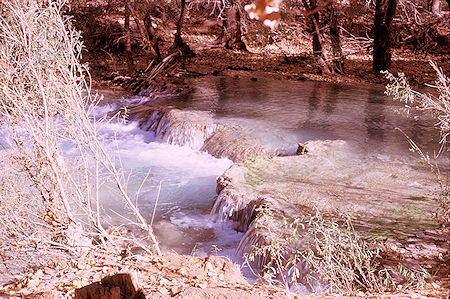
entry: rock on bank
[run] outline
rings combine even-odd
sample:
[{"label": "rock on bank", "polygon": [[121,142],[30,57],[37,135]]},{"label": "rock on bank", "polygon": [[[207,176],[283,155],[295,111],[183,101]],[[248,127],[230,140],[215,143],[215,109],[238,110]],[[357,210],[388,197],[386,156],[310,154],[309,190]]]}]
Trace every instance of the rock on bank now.
[{"label": "rock on bank", "polygon": [[439,223],[435,215],[439,208],[438,202],[434,198],[439,190],[438,185],[426,168],[407,163],[402,160],[386,159],[382,156],[367,157],[345,141],[315,141],[307,143],[308,151],[306,155],[286,157],[258,158],[233,165],[218,180],[218,197],[212,210],[223,219],[230,219],[238,222],[240,230],[245,231],[250,228],[241,242],[240,248],[244,251],[249,251],[251,245],[269,237],[264,229],[255,230],[256,213],[255,208],[263,204],[271,209],[275,221],[281,222],[283,217],[300,217],[310,215],[316,209],[326,218],[339,222],[349,215],[357,233],[364,237],[378,240],[384,243],[386,250],[405,264],[439,263],[439,257],[449,251],[444,236],[438,232]]}]

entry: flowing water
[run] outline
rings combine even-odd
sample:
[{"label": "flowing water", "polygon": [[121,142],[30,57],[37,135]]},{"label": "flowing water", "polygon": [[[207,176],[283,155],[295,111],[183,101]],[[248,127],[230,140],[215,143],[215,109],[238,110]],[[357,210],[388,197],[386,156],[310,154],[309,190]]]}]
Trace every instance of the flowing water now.
[{"label": "flowing water", "polygon": [[[217,159],[205,153],[197,151],[185,146],[181,147],[160,142],[152,133],[141,130],[136,122],[125,123],[119,120],[112,123],[102,125],[100,133],[108,142],[107,147],[113,152],[125,171],[129,176],[128,190],[144,217],[151,223],[154,213],[153,226],[163,251],[172,251],[182,254],[206,255],[219,250],[226,255],[234,258],[234,250],[242,235],[232,229],[230,224],[213,222],[210,217],[210,210],[216,195],[216,179],[233,163],[227,159]],[[107,199],[112,197],[109,190],[106,186],[102,193],[103,208],[109,216],[109,223],[115,225],[123,222],[122,216],[133,218],[130,213],[125,213],[121,202],[113,202]],[[114,109],[118,105],[110,105],[99,109],[96,113],[105,114]],[[122,99],[115,99],[122,104],[130,102]]]},{"label": "flowing water", "polygon": [[384,86],[362,84],[354,85],[333,84],[324,82],[260,79],[256,81],[248,78],[216,77],[205,77],[190,80],[190,85],[194,87],[193,91],[187,96],[170,104],[187,109],[212,111],[219,122],[231,122],[240,124],[251,134],[268,144],[279,149],[285,149],[289,155],[295,153],[296,143],[321,139],[339,139],[356,143],[369,154],[405,155],[408,151],[408,141],[398,128],[413,140],[426,152],[432,154],[438,150],[439,132],[433,126],[434,120],[429,116],[421,114],[408,117],[402,109],[404,105],[384,95]]},{"label": "flowing water", "polygon": [[[189,80],[193,90],[187,96],[158,99],[163,105],[170,105],[181,109],[207,111],[211,113],[216,123],[240,124],[244,130],[264,144],[277,149],[287,155],[295,154],[297,143],[322,139],[342,139],[359,148],[367,159],[382,157],[384,161],[401,160],[415,165],[420,157],[410,152],[407,139],[397,127],[418,144],[426,152],[432,153],[438,150],[439,132],[433,127],[434,121],[427,114],[409,118],[401,111],[402,105],[385,96],[383,86],[363,85],[354,86],[304,81],[285,81],[265,79],[254,80],[243,78],[219,77],[204,77]],[[154,228],[164,250],[171,250],[184,254],[195,253],[204,255],[219,250],[216,254],[227,256],[237,261],[234,251],[242,236],[227,224],[213,221],[209,214],[216,195],[216,180],[232,163],[227,159],[217,159],[207,154],[189,148],[164,143],[150,132],[141,130],[137,124],[116,122],[101,128],[105,136],[116,136],[116,141],[110,144],[111,151],[120,152],[122,164],[131,174],[129,187],[133,195],[137,195],[139,207],[149,222],[155,208]],[[133,104],[130,99],[114,101],[114,105],[101,108],[105,112],[121,105]],[[122,206],[105,200],[105,209],[112,209],[120,213]],[[439,162],[448,168],[448,158],[444,157]],[[111,214],[111,222],[118,221],[118,217]],[[146,100],[141,98],[133,98],[134,102]]]}]

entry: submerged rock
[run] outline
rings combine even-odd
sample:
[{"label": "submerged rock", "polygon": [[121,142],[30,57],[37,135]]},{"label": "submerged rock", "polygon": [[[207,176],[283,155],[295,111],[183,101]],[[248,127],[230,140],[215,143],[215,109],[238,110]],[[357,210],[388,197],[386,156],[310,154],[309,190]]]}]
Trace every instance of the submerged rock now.
[{"label": "submerged rock", "polygon": [[220,158],[226,157],[235,162],[240,162],[257,157],[269,157],[274,156],[277,154],[276,150],[270,148],[262,145],[254,138],[245,133],[242,127],[238,125],[229,125],[225,124],[218,128],[205,142],[202,149],[215,157]]},{"label": "submerged rock", "polygon": [[403,261],[421,260],[425,261],[443,254],[447,251],[446,240],[436,232],[439,226],[435,213],[439,208],[438,201],[432,198],[439,187],[426,169],[407,164],[403,161],[388,160],[381,156],[367,157],[344,140],[307,142],[308,153],[300,156],[264,158],[260,158],[233,165],[218,180],[218,196],[212,212],[217,214],[223,219],[238,221],[240,230],[245,231],[250,228],[241,242],[240,249],[248,252],[252,244],[264,242],[270,236],[264,229],[255,230],[255,208],[263,204],[269,207],[275,220],[280,222],[285,217],[299,217],[311,215],[315,209],[329,219],[339,222],[349,216],[358,234],[364,237],[385,241],[387,250],[397,251]]}]

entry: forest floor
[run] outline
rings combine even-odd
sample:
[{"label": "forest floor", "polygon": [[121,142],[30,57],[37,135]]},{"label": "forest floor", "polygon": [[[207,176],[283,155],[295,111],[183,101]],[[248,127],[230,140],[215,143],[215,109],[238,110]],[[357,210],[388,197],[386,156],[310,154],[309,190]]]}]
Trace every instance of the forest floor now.
[{"label": "forest floor", "polygon": [[[377,74],[372,71],[372,60],[371,53],[367,50],[354,51],[354,46],[347,48],[344,43],[343,49],[345,57],[343,74],[322,74],[319,66],[312,55],[311,41],[305,38],[285,38],[267,45],[252,45],[248,43],[247,50],[229,50],[216,43],[217,35],[208,33],[199,33],[194,30],[182,36],[195,54],[194,57],[179,59],[175,63],[171,63],[160,73],[169,81],[174,80],[178,82],[185,77],[191,77],[211,75],[218,76],[222,75],[252,77],[252,78],[269,77],[275,79],[324,81],[333,83],[352,84],[369,83],[386,85],[388,81],[383,74]],[[389,71],[395,75],[400,72],[404,74],[413,87],[420,88],[428,84],[433,84],[436,79],[436,73],[430,65],[430,61],[436,62],[446,75],[450,73],[450,54],[426,53],[409,49],[393,48],[392,53],[392,59],[391,66]],[[114,85],[113,79],[117,76],[140,76],[135,74],[128,74],[124,53],[109,54],[98,51],[94,53],[88,53],[84,56],[89,63],[95,84],[103,86],[109,86]],[[137,70],[145,70],[153,60],[141,51],[136,53],[134,60]]]}]

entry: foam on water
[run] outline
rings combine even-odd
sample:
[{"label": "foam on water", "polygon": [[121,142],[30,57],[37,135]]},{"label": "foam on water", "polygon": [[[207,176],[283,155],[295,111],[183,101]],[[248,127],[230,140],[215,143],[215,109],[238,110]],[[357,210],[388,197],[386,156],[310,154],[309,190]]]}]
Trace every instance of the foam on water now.
[{"label": "foam on water", "polygon": [[[118,164],[120,163],[129,176],[128,191],[143,215],[149,222],[155,208],[156,215],[153,225],[155,232],[163,250],[176,252],[184,254],[196,253],[200,255],[209,254],[215,247],[219,253],[236,260],[235,250],[243,234],[235,232],[230,225],[215,221],[210,217],[209,212],[216,196],[216,180],[232,163],[227,159],[217,159],[205,153],[194,150],[186,146],[182,147],[156,141],[154,134],[140,129],[136,122],[126,122],[119,120],[103,123],[99,128],[100,135],[113,155]],[[118,224],[123,220],[118,215],[131,216],[123,210],[123,203],[110,200],[115,197],[105,185],[101,195],[104,210],[109,216],[109,223]],[[101,116],[116,109],[119,105],[109,104],[95,109],[96,116]]]}]

